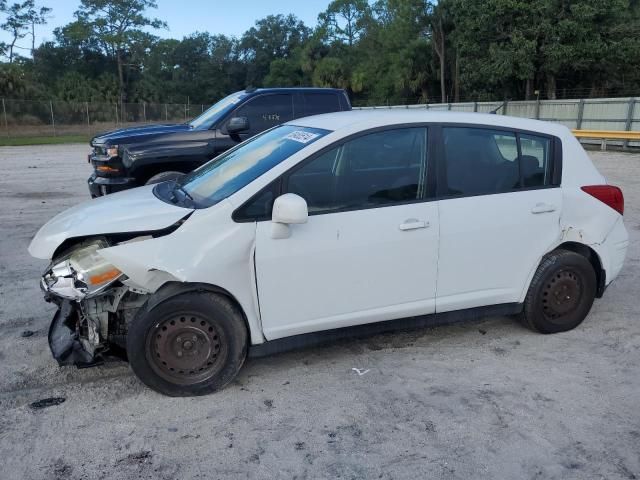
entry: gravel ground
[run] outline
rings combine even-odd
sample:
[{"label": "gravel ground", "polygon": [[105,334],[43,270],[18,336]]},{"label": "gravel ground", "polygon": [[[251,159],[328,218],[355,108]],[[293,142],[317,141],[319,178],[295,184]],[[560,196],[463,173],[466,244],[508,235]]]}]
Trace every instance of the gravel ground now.
[{"label": "gravel ground", "polygon": [[[86,178],[91,170],[83,160],[89,148],[85,145],[0,147],[0,479],[205,478],[448,478],[632,479],[640,477],[640,303],[638,286],[640,279],[640,155],[592,152],[597,167],[625,192],[627,204],[625,219],[632,238],[624,271],[577,330],[552,336],[535,334],[507,318],[379,336],[248,361],[236,381],[219,394],[182,400],[164,397],[142,386],[123,362],[85,370],[57,367],[48,350],[46,334],[53,309],[43,302],[37,282],[46,262],[31,259],[26,248],[35,231],[56,213],[87,198]],[[30,403],[50,397],[66,398],[64,403],[34,410]],[[360,376],[352,368],[368,369]],[[24,339],[24,330],[35,332]]]}]

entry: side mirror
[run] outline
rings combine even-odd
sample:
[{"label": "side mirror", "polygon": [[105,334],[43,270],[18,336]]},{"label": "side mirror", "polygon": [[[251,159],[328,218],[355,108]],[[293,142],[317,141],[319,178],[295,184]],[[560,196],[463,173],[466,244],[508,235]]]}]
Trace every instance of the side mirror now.
[{"label": "side mirror", "polygon": [[228,134],[234,134],[248,131],[250,127],[248,117],[232,117],[228,122],[226,127]]},{"label": "side mirror", "polygon": [[294,224],[302,224],[307,222],[308,218],[308,209],[306,201],[301,197],[295,194],[289,193],[279,196],[274,202],[272,213],[272,238],[277,239],[282,239],[290,237],[290,229],[289,225]]}]

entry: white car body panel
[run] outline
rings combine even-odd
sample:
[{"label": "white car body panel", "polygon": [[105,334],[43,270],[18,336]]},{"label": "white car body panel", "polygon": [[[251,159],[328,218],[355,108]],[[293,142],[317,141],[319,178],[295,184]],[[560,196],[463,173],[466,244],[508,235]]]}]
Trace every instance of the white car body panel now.
[{"label": "white car body panel", "polygon": [[[300,151],[213,207],[195,211],[176,231],[162,237],[113,246],[99,251],[105,258],[124,273],[135,288],[152,293],[168,281],[206,283],[224,289],[237,300],[246,317],[253,344],[285,336],[414,315],[499,303],[522,302],[542,255],[567,241],[590,246],[599,256],[608,285],[620,271],[629,239],[620,214],[581,190],[580,186],[606,183],[571,132],[561,125],[500,115],[379,109],[322,115],[294,120],[290,124],[333,131]],[[563,153],[562,187],[409,204],[310,217],[306,224],[292,225],[289,239],[271,239],[271,222],[237,223],[230,217],[235,209],[287,170],[320,149],[354,133],[377,127],[407,124],[414,122],[475,124],[520,129],[552,135],[562,139]],[[119,232],[140,232],[166,228],[192,211],[157,200],[149,186],[95,199],[61,213],[40,229],[28,249],[37,258],[49,258],[66,239]],[[429,228],[401,232],[397,227],[410,217],[429,222]],[[555,211],[533,216],[531,209],[540,202],[556,206]],[[343,293],[326,303],[322,293],[327,290]]]},{"label": "white car body panel", "polygon": [[[519,302],[523,286],[527,281],[532,265],[537,265],[544,254],[548,252],[560,237],[559,217],[562,206],[562,195],[560,187],[460,198],[445,199],[438,202],[440,210],[440,243],[438,269],[438,281],[436,311],[441,312],[494,304]],[[535,214],[531,211],[539,204],[551,206],[556,210]]]},{"label": "white car body panel", "polygon": [[153,186],[145,186],[94,199],[80,204],[61,212],[47,223],[36,233],[29,246],[29,253],[34,257],[42,259],[50,259],[57,248],[67,239],[95,235],[124,232],[148,231],[162,229],[172,225],[189,214],[192,210],[165,203],[156,198],[153,193]]},{"label": "white car body panel", "polygon": [[250,329],[252,343],[256,344],[264,342],[255,296],[253,253],[256,227],[254,223],[236,223],[230,218],[234,208],[230,203],[223,201],[211,208],[198,210],[178,229],[169,235],[154,239],[120,245],[100,250],[100,254],[129,277],[133,283],[154,292],[166,281],[170,279],[181,282],[204,283],[216,286],[225,290],[235,298],[242,307]]},{"label": "white car body panel", "polygon": [[[383,320],[435,312],[435,291],[437,275],[438,211],[436,202],[421,202],[380,208],[311,216],[306,224],[290,225],[291,237],[284,239],[274,239],[271,235],[271,222],[258,222],[256,238],[256,265],[258,294],[265,337],[269,339],[371,322],[375,318]],[[412,226],[412,219],[418,228],[403,230],[405,225]]]}]

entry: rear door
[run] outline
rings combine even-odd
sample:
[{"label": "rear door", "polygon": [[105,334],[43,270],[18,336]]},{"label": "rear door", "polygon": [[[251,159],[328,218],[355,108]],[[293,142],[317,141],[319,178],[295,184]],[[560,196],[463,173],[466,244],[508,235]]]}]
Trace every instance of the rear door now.
[{"label": "rear door", "polygon": [[[291,225],[291,236],[285,239],[271,238],[272,225],[269,220],[257,222],[255,261],[260,311],[265,337],[269,339],[414,315],[434,312],[438,239],[438,208],[436,202],[427,197],[427,128],[417,127],[371,133],[348,141],[304,162],[283,178],[283,193],[294,193],[306,199],[310,215],[307,224]],[[261,215],[270,209],[264,205],[274,195],[256,195],[256,206],[247,205],[247,209]]]},{"label": "rear door", "polygon": [[445,126],[435,131],[441,139],[438,160],[438,186],[440,221],[440,243],[438,268],[437,311],[441,312],[486,305],[519,302],[528,279],[541,258],[560,235],[559,220],[562,203],[561,192],[553,177],[554,150],[554,138],[545,136],[485,127]]}]

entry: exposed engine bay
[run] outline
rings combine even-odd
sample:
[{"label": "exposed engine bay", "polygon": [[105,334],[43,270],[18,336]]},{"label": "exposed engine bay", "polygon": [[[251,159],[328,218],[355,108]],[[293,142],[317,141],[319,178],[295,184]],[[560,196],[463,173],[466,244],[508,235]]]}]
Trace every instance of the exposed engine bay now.
[{"label": "exposed engine bay", "polygon": [[60,365],[75,365],[79,367],[88,367],[102,362],[106,356],[122,357],[126,348],[126,338],[128,327],[138,310],[148,298],[148,294],[134,289],[126,284],[126,276],[101,258],[98,251],[108,246],[106,239],[97,239],[78,244],[65,254],[56,257],[42,277],[41,286],[45,294],[45,300],[58,304],[58,309],[51,324],[48,337],[51,350],[54,357]]},{"label": "exposed engine bay", "polygon": [[101,363],[105,355],[114,356],[122,356],[126,348],[126,337],[128,326],[138,310],[148,297],[131,292],[128,287],[123,286],[111,289],[97,297],[80,301],[62,299],[58,302],[59,307],[50,326],[48,340],[53,355],[60,365],[75,365],[79,367],[86,367]]}]

